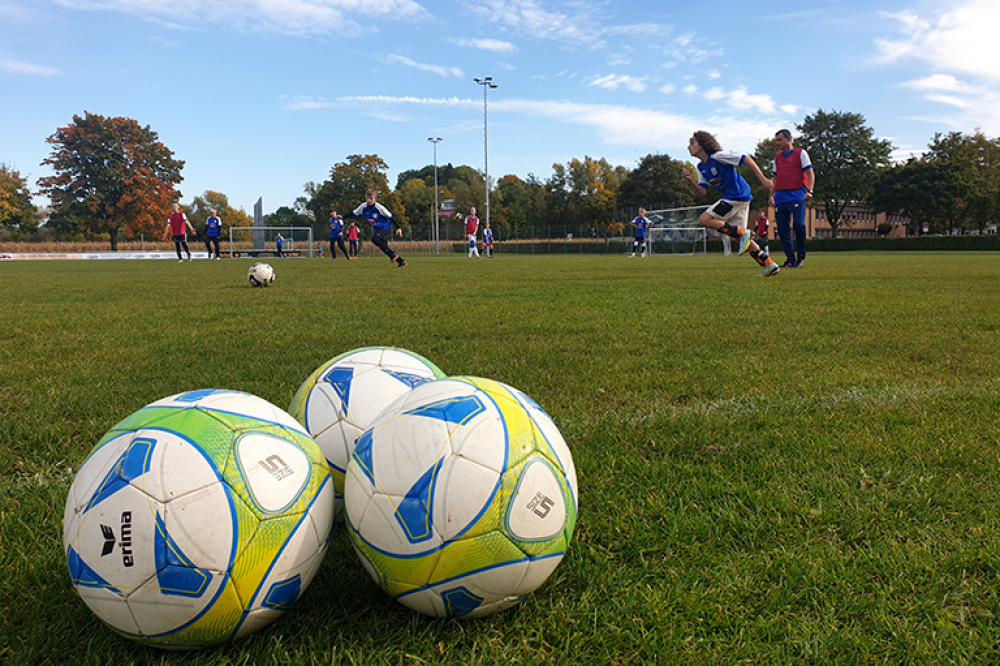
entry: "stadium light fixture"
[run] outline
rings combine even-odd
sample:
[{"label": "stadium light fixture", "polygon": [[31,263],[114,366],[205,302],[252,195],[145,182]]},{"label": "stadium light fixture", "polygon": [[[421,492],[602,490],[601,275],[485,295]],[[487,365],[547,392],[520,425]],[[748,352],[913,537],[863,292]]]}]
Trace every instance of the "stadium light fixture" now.
[{"label": "stadium light fixture", "polygon": [[484,101],[484,159],[485,193],[485,222],[488,224],[490,220],[490,186],[488,166],[488,132],[487,95],[488,89],[496,89],[498,86],[492,82],[492,77],[477,78],[473,81],[483,87]]},{"label": "stadium light fixture", "polygon": [[426,139],[434,145],[434,168],[435,196],[434,223],[433,227],[435,250],[436,254],[440,255],[439,242],[439,199],[438,176],[437,153],[437,145],[444,138],[436,137]]}]

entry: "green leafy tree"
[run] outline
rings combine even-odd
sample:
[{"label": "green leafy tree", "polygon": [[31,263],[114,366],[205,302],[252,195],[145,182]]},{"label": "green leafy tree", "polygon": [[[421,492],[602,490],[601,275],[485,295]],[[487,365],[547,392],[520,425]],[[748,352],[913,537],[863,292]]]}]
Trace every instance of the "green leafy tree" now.
[{"label": "green leafy tree", "polygon": [[568,184],[570,189],[570,199],[576,212],[575,219],[566,220],[567,224],[591,227],[597,226],[603,228],[613,221],[618,200],[618,194],[622,183],[630,172],[624,167],[613,167],[605,158],[595,159],[585,156],[583,160],[573,159],[567,165]]},{"label": "green leafy tree", "polygon": [[[403,206],[409,213],[409,220],[411,225],[428,225],[432,223],[435,203],[433,187],[428,187],[423,179],[413,178],[403,183],[402,187],[397,190],[397,195]],[[438,198],[440,204],[441,194]]]},{"label": "green leafy tree", "polygon": [[113,251],[117,251],[119,235],[134,237],[141,233],[155,235],[161,232],[170,210],[170,204],[179,197],[174,185],[182,181],[181,171],[185,163],[177,160],[149,126],[143,127],[135,120],[122,117],[106,117],[86,112],[83,117],[74,115],[72,123],[59,129],[46,140],[53,148],[51,155],[41,164],[51,166],[56,174],[39,180],[41,192],[49,196],[55,216],[82,221],[88,234],[107,234]]},{"label": "green leafy tree", "polygon": [[872,193],[874,184],[880,172],[891,165],[890,157],[893,147],[890,141],[877,139],[872,128],[865,126],[862,114],[846,112],[826,112],[821,109],[806,118],[797,126],[799,133],[795,143],[807,151],[816,172],[815,198],[825,207],[826,217],[835,237],[839,228],[849,223],[842,223],[843,212],[848,205],[866,200]]},{"label": "green leafy tree", "polygon": [[1000,223],[1000,139],[991,139],[978,130],[969,136],[960,132],[938,133],[929,145],[929,151],[925,157],[928,161],[952,164],[957,170],[958,187],[954,193],[954,225],[964,231],[976,231],[983,233],[986,227]]},{"label": "green leafy tree", "polygon": [[692,169],[688,163],[673,159],[666,155],[656,155],[650,154],[643,158],[637,167],[627,174],[620,186],[618,202],[621,207],[632,210],[642,207],[652,210],[656,209],[682,207],[697,205],[701,199],[682,177],[682,169]]},{"label": "green leafy tree", "polygon": [[927,223],[931,233],[941,233],[951,227],[954,214],[955,191],[960,186],[961,170],[959,166],[945,162],[914,158],[904,164],[886,169],[880,173],[868,198],[868,203],[876,212],[901,213],[909,218],[908,235],[919,235],[923,223]]},{"label": "green leafy tree", "polygon": [[[307,184],[306,191],[310,196],[307,206],[316,222],[328,220],[331,207],[346,216],[365,201],[365,193],[370,188],[378,191],[378,201],[390,211],[402,227],[408,226],[405,210],[394,192],[390,189],[386,173],[389,167],[378,155],[351,155],[343,162],[339,162],[332,167],[329,178],[320,185]],[[367,236],[370,230],[362,228],[362,232]],[[313,185],[310,192],[309,185]]]},{"label": "green leafy tree", "polygon": [[27,180],[18,172],[4,163],[0,163],[0,227],[21,232],[33,231],[38,227],[37,211],[31,200],[31,193],[27,186]]}]

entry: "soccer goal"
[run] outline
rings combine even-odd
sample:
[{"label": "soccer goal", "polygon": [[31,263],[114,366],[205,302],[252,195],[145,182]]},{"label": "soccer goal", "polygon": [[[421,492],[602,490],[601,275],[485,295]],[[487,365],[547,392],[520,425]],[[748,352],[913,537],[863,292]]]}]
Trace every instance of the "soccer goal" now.
[{"label": "soccer goal", "polygon": [[709,206],[695,206],[648,211],[646,216],[654,223],[648,230],[648,254],[670,255],[707,254],[707,229],[698,224],[698,218]]},{"label": "soccer goal", "polygon": [[314,240],[312,227],[230,227],[229,232],[229,249],[231,257],[246,257],[277,256],[277,238],[280,233],[283,240],[282,253],[290,257],[313,257],[320,251]]}]

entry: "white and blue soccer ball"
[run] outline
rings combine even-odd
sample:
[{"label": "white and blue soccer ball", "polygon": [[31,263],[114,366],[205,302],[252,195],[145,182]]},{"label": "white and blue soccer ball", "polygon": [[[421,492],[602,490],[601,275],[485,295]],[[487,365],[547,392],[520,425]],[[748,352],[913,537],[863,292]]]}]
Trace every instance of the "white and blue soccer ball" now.
[{"label": "white and blue soccer ball", "polygon": [[390,595],[411,609],[434,617],[469,618],[485,616],[517,604],[546,581],[566,554],[576,522],[578,499],[576,474],[570,450],[550,417],[530,398],[510,386],[482,378],[450,377],[418,386],[383,411],[357,444],[347,471],[345,498],[348,528],[355,550],[372,578]]},{"label": "white and blue soccer ball", "polygon": [[333,485],[325,460],[312,439],[290,415],[261,398],[234,391],[200,390],[171,396],[144,407],[114,426],[100,441],[80,469],[70,489],[64,512],[64,549],[73,586],[87,606],[115,631],[145,644],[166,648],[193,649],[239,639],[275,620],[293,605],[315,576],[328,545],[333,516]]},{"label": "white and blue soccer ball", "polygon": [[422,383],[443,377],[444,373],[428,359],[408,350],[388,347],[368,347],[348,351],[329,360],[313,372],[299,388],[289,408],[289,413],[299,421],[314,438],[328,461],[334,481],[336,518],[341,517],[343,508],[344,476],[356,441],[371,425],[375,416],[396,399]]},{"label": "white and blue soccer ball", "polygon": [[252,265],[248,272],[248,283],[253,287],[266,287],[272,284],[275,279],[275,274],[273,268],[267,263],[258,262]]}]

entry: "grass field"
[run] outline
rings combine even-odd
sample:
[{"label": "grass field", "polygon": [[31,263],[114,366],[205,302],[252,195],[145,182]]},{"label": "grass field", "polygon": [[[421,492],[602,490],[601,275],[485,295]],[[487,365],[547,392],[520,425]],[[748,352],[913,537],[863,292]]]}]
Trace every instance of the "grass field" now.
[{"label": "grass field", "polygon": [[[257,291],[244,283],[248,261],[7,262],[0,268],[0,664],[25,664],[983,664],[1000,663],[1000,258],[993,254],[892,254],[812,254],[801,270],[785,270],[775,279],[750,279],[757,266],[745,258],[715,256],[638,259],[589,256],[499,256],[492,260],[415,256],[405,271],[375,261],[277,260],[275,286]],[[580,482],[580,514],[572,548],[552,578],[519,608],[476,622],[435,621],[414,614],[382,594],[357,563],[340,525],[321,571],[295,610],[243,642],[191,655],[163,652],[121,639],[93,616],[71,590],[61,546],[61,517],[73,471],[109,427],[148,402],[182,391],[212,387],[249,391],[285,408],[312,369],[339,352],[366,345],[395,345],[423,354],[448,373],[487,376],[523,389],[551,414],[572,448]]]}]

